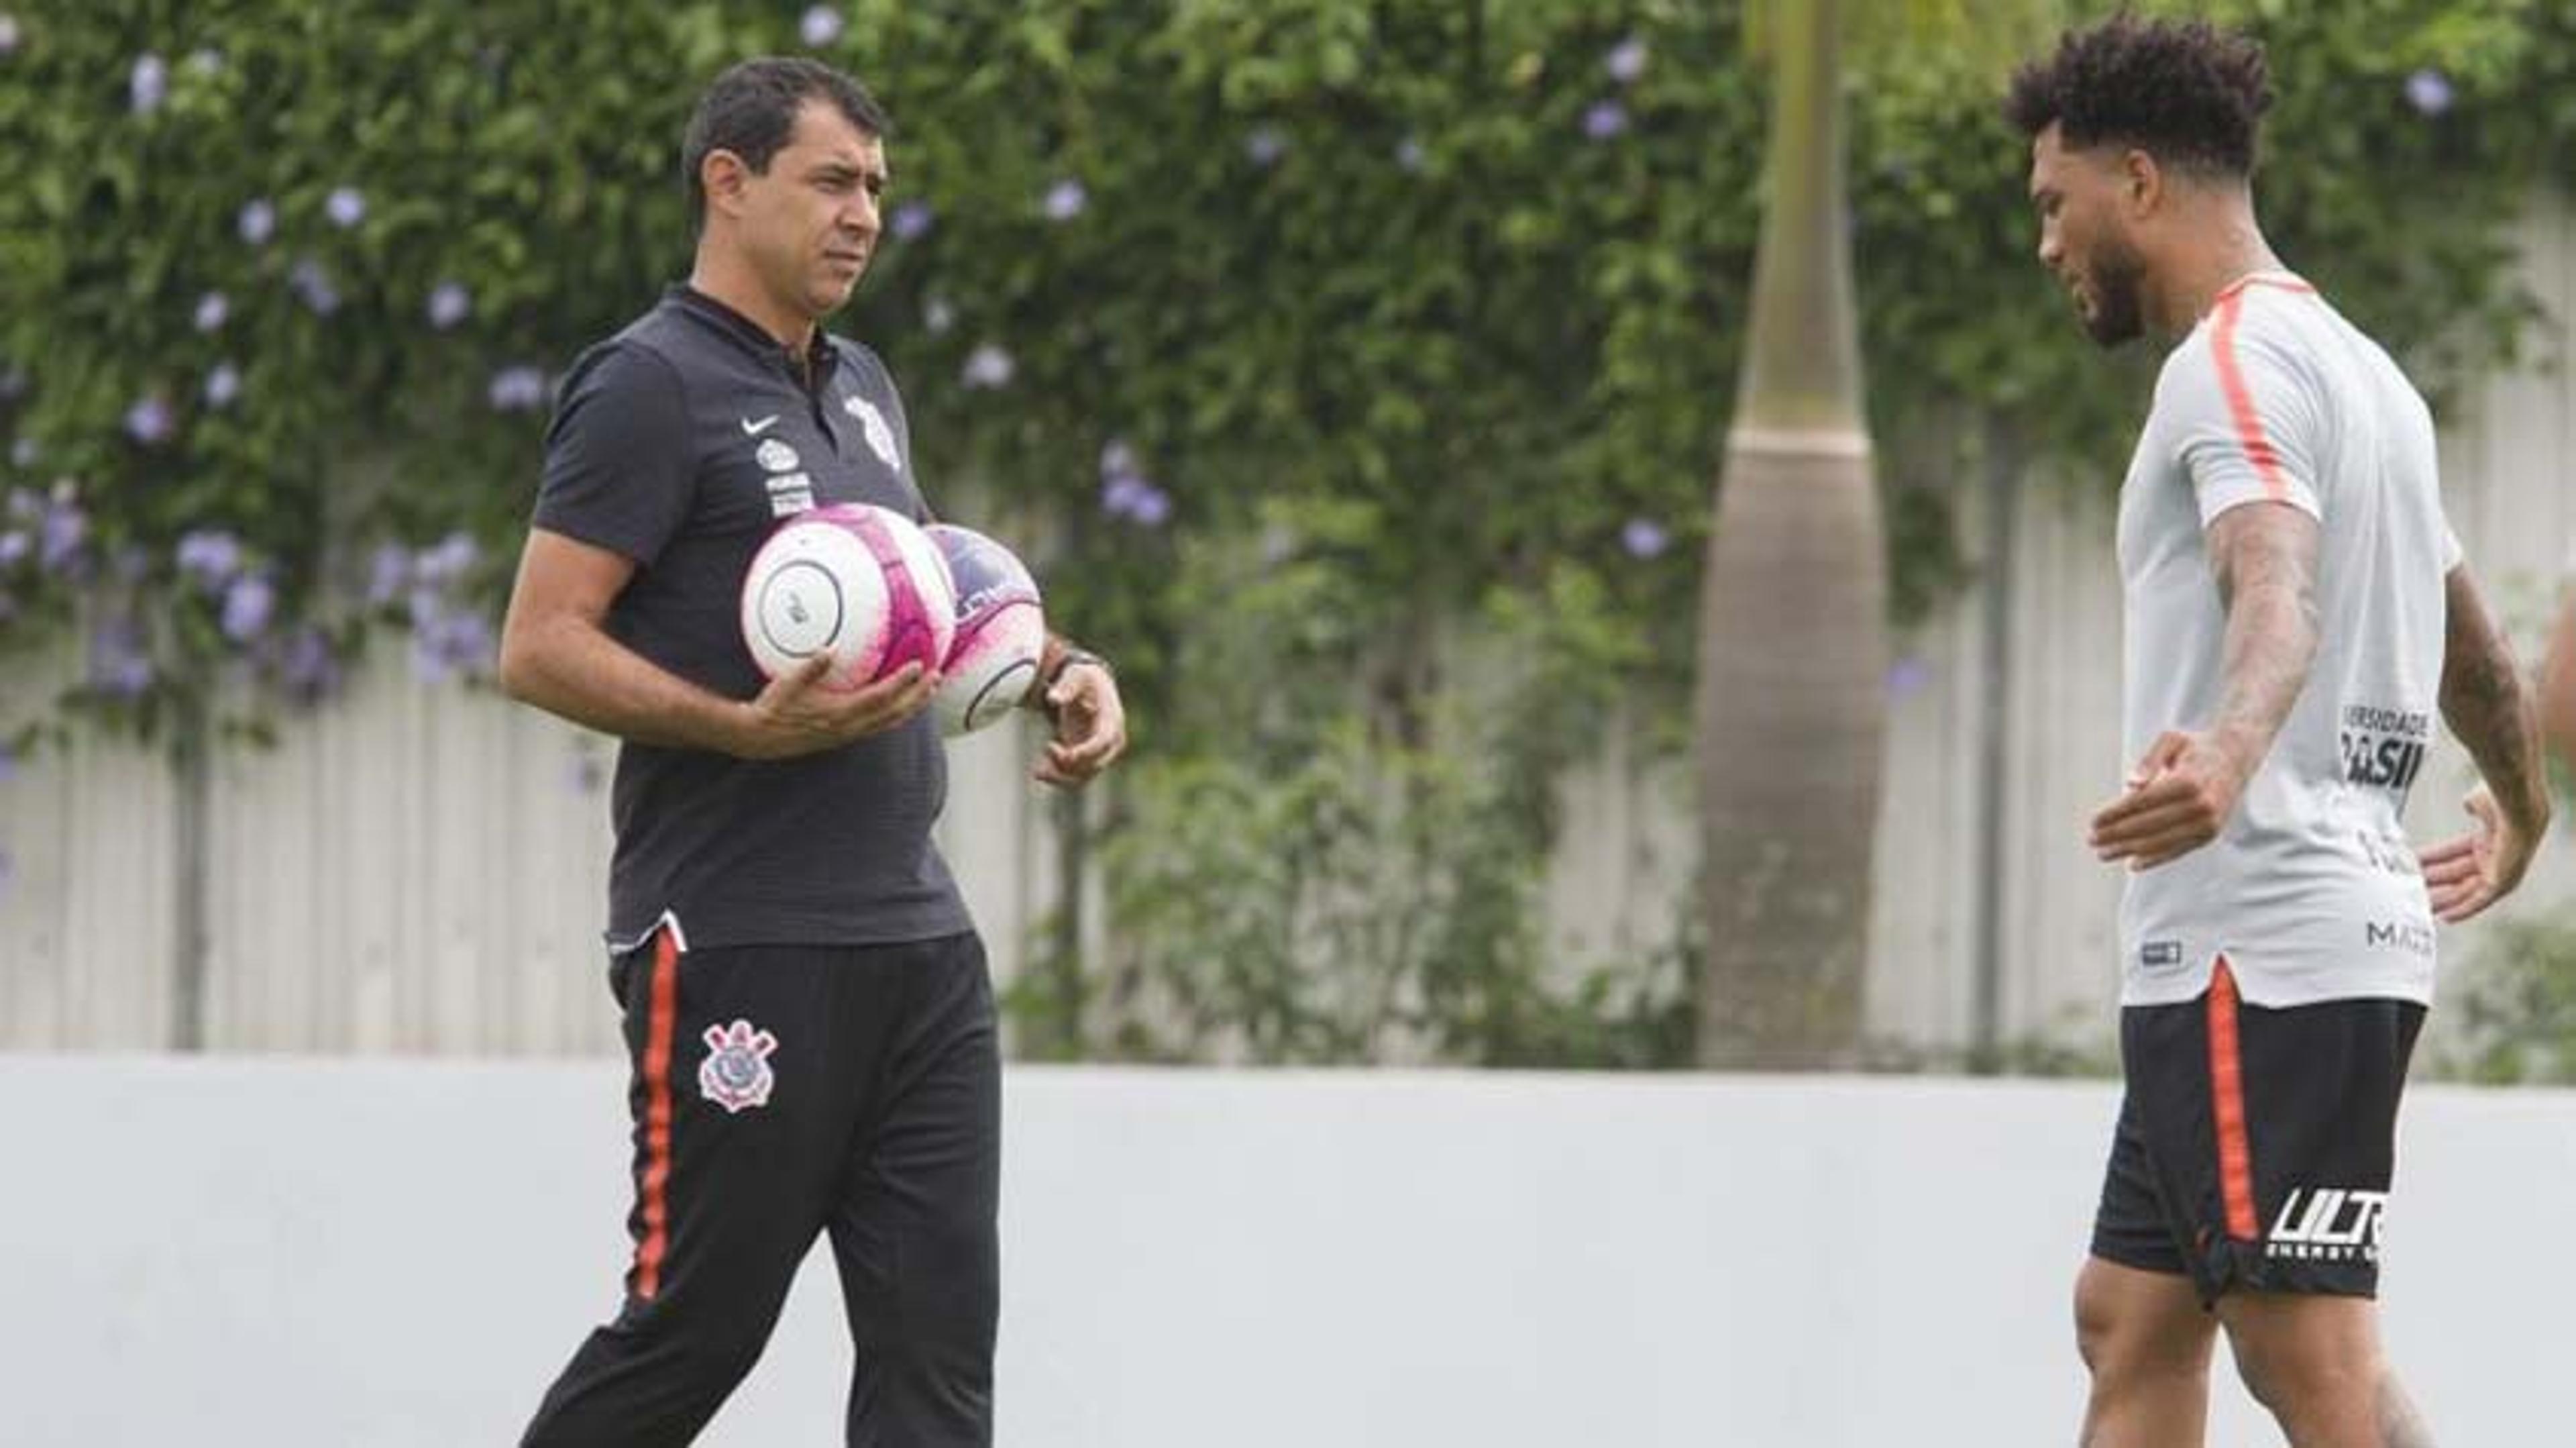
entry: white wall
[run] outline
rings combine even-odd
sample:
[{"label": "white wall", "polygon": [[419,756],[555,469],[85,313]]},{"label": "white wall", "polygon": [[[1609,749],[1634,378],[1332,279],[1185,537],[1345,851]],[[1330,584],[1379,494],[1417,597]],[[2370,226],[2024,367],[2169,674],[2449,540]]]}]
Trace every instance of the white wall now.
[{"label": "white wall", "polygon": [[[1855,1079],[1167,1072],[1015,1068],[1008,1081],[1001,1443],[1007,1448],[1563,1448],[1570,1444],[1689,1448],[1977,1447],[2071,1442],[2082,1392],[2067,1332],[2067,1282],[2083,1248],[2115,1097],[2102,1085]],[[0,1375],[12,1448],[192,1443],[209,1448],[439,1448],[508,1442],[587,1326],[614,1309],[627,1198],[622,1077],[610,1063],[316,1062],[0,1055]],[[2576,1293],[2576,1093],[2421,1090],[2410,1104],[2386,1298],[2395,1353],[2446,1443],[2561,1442]],[[827,1258],[811,1261],[769,1355],[705,1441],[722,1446],[836,1442],[846,1358]],[[2232,1381],[2222,1383],[2213,1444],[2278,1443]]]}]

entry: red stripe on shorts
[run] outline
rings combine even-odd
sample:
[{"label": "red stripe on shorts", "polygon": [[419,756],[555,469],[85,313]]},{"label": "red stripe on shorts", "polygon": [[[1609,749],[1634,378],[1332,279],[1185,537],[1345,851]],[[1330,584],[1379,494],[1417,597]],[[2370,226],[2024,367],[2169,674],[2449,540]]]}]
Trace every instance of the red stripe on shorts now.
[{"label": "red stripe on shorts", "polygon": [[2221,1188],[2229,1236],[2249,1242],[2258,1238],[2259,1228],[2254,1204],[2239,1032],[2239,994],[2224,956],[2217,961],[2208,995],[2209,1058]]}]

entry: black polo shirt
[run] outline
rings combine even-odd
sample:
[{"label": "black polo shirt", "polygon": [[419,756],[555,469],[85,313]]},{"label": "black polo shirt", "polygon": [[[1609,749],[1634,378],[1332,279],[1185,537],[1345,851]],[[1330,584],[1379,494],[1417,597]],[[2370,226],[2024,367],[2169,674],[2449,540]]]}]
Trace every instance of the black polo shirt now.
[{"label": "black polo shirt", "polygon": [[[817,505],[862,500],[928,521],[911,468],[907,420],[889,374],[870,349],[820,331],[802,359],[732,308],[686,286],[673,286],[654,309],[580,357],[565,380],[549,431],[535,526],[618,552],[639,565],[607,618],[611,635],[664,669],[729,698],[751,699],[765,683],[740,636],[739,594],[751,558],[779,520]],[[754,944],[876,944],[931,939],[969,929],[969,916],[929,833],[945,800],[946,759],[931,710],[902,727],[834,750],[784,761],[750,761],[706,751],[623,743],[612,794],[615,835],[608,936],[613,949],[641,939],[668,917],[688,948]]]}]

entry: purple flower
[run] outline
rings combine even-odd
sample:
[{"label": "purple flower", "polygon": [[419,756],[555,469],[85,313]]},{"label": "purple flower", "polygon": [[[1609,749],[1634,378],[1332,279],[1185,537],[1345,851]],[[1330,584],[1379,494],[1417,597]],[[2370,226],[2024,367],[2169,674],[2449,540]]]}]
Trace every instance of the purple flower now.
[{"label": "purple flower", "polygon": [[201,296],[194,310],[193,323],[197,332],[211,334],[224,326],[229,314],[228,298],[221,291],[208,291]]},{"label": "purple flower", "polygon": [[2413,72],[2405,82],[2406,99],[2419,113],[2429,117],[2442,115],[2452,107],[2456,96],[2452,84],[2440,70],[2425,68]]},{"label": "purple flower", "polygon": [[1394,152],[1394,159],[1401,170],[1411,174],[1421,174],[1427,163],[1426,150],[1422,142],[1415,136],[1406,136],[1398,144]]},{"label": "purple flower", "polygon": [[11,529],[0,533],[0,568],[11,567],[24,560],[32,549],[33,543],[25,529]]},{"label": "purple flower", "polygon": [[1247,138],[1245,146],[1247,156],[1255,165],[1267,169],[1283,157],[1288,147],[1286,139],[1276,128],[1266,125],[1255,129]]},{"label": "purple flower", "polygon": [[1109,478],[1102,490],[1102,508],[1112,516],[1125,517],[1148,527],[1159,526],[1168,519],[1172,505],[1167,493],[1142,477],[1131,473],[1122,473]]},{"label": "purple flower", "polygon": [[32,469],[41,458],[42,448],[33,436],[21,436],[13,441],[10,452],[10,459],[13,465],[22,469]]},{"label": "purple flower", "polygon": [[178,570],[211,592],[229,583],[240,572],[242,553],[238,538],[222,529],[198,529],[183,535],[174,549],[174,562]]},{"label": "purple flower", "polygon": [[168,440],[176,430],[175,415],[166,400],[157,395],[147,395],[130,405],[123,418],[123,428],[134,441],[146,445],[158,445]]},{"label": "purple flower", "polygon": [[46,572],[60,571],[76,560],[87,537],[87,519],[76,503],[58,499],[45,512],[40,528],[39,563]]},{"label": "purple flower", "polygon": [[1628,128],[1629,118],[1623,106],[1617,101],[1607,99],[1593,103],[1584,113],[1582,124],[1585,135],[1595,141],[1608,140],[1621,134]]},{"label": "purple flower", "polygon": [[889,230],[897,240],[911,240],[929,232],[935,220],[933,209],[924,201],[908,200],[895,208],[889,219]]},{"label": "purple flower", "polygon": [[530,364],[513,364],[494,373],[487,388],[488,404],[496,411],[530,411],[542,408],[546,402],[547,382],[542,370]]},{"label": "purple flower", "polygon": [[217,409],[227,408],[238,397],[241,386],[241,376],[237,367],[230,360],[218,363],[206,377],[203,387],[203,397],[208,406]]},{"label": "purple flower", "polygon": [[931,335],[943,335],[953,328],[955,320],[954,308],[944,298],[934,295],[925,300],[922,324]]},{"label": "purple flower", "polygon": [[147,52],[136,59],[130,72],[129,87],[131,110],[138,115],[148,115],[158,110],[166,97],[168,82],[168,65],[158,54]]},{"label": "purple flower", "polygon": [[42,517],[47,507],[44,497],[26,488],[20,487],[11,489],[6,498],[5,509],[7,516],[19,522],[33,522]]},{"label": "purple flower", "polygon": [[442,588],[459,580],[480,560],[479,546],[471,535],[460,530],[449,534],[433,547],[421,552],[414,561],[414,578],[421,583]]},{"label": "purple flower", "polygon": [[366,600],[369,607],[382,607],[390,603],[409,583],[412,569],[411,558],[399,544],[385,543],[378,546],[371,556]]},{"label": "purple flower", "polygon": [[452,279],[438,282],[429,295],[426,305],[426,315],[433,328],[443,331],[452,328],[465,319],[471,310],[471,295],[467,288]]},{"label": "purple flower", "polygon": [[88,665],[89,682],[93,687],[112,696],[131,699],[147,691],[154,677],[154,667],[142,648],[140,634],[130,621],[116,620],[101,625],[91,636]]},{"label": "purple flower", "polygon": [[336,691],[340,680],[339,662],[328,638],[319,628],[306,625],[291,634],[276,654],[275,669],[282,683],[291,694],[306,702],[314,702]]},{"label": "purple flower", "polygon": [[329,316],[339,308],[342,300],[329,270],[317,259],[308,256],[299,259],[290,270],[289,283],[309,308],[318,315]]},{"label": "purple flower", "polygon": [[439,682],[460,671],[481,671],[487,667],[493,654],[493,637],[489,622],[479,611],[469,609],[452,612],[440,611],[415,620],[413,658],[415,674],[425,682]]},{"label": "purple flower", "polygon": [[1045,194],[1043,201],[1044,214],[1052,221],[1065,222],[1077,217],[1086,209],[1088,200],[1086,189],[1079,180],[1068,178],[1055,182]]},{"label": "purple flower", "polygon": [[1015,363],[1009,354],[996,344],[987,342],[979,345],[971,352],[962,369],[962,381],[966,387],[997,389],[1008,385],[1015,373]]},{"label": "purple flower", "polygon": [[22,34],[20,22],[13,14],[0,13],[0,56],[14,54],[21,44]]},{"label": "purple flower", "polygon": [[1124,517],[1148,526],[1158,526],[1169,517],[1171,506],[1169,496],[1144,476],[1134,450],[1122,439],[1112,438],[1103,448],[1100,465],[1102,479],[1101,504],[1103,511],[1114,517]]},{"label": "purple flower", "polygon": [[800,34],[807,47],[818,48],[828,46],[840,38],[844,29],[843,16],[833,7],[818,4],[808,8],[800,19]]},{"label": "purple flower", "polygon": [[276,214],[274,205],[265,198],[256,198],[242,206],[237,218],[237,230],[243,241],[254,246],[265,244],[275,232]]},{"label": "purple flower", "polygon": [[491,670],[497,650],[490,622],[480,612],[464,612],[451,617],[437,644],[450,667],[460,673],[485,674]]},{"label": "purple flower", "polygon": [[1142,526],[1159,528],[1169,519],[1172,505],[1168,494],[1149,483],[1143,483],[1130,508],[1130,516]]},{"label": "purple flower", "polygon": [[1921,659],[1911,654],[1896,660],[1890,667],[1886,681],[1887,692],[1893,698],[1902,699],[1920,691],[1932,681],[1932,669]]},{"label": "purple flower", "polygon": [[1642,40],[1632,35],[1615,46],[1605,55],[1603,63],[1605,71],[1614,81],[1622,85],[1632,85],[1642,74],[1648,61],[1648,50]]},{"label": "purple flower", "polygon": [[1651,559],[1665,552],[1671,539],[1665,529],[1649,519],[1632,517],[1623,527],[1621,536],[1622,546],[1630,556],[1639,559]]},{"label": "purple flower", "polygon": [[226,637],[237,644],[246,644],[254,640],[266,629],[274,611],[275,599],[274,589],[264,574],[244,574],[234,579],[225,590],[221,614],[221,628]]},{"label": "purple flower", "polygon": [[299,259],[290,269],[289,284],[314,312],[327,316],[340,306],[340,297],[330,271],[317,259],[308,256]]},{"label": "purple flower", "polygon": [[325,200],[325,214],[337,226],[344,229],[356,226],[365,216],[367,207],[364,195],[355,188],[344,185],[333,189]]}]

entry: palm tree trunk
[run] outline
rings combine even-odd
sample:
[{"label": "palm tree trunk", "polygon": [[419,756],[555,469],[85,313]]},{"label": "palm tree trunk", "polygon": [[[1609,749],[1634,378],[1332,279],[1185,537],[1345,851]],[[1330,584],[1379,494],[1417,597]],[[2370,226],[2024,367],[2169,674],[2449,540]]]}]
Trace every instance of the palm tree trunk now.
[{"label": "palm tree trunk", "polygon": [[1702,993],[1699,1060],[1709,1066],[1764,1069],[1832,1067],[1858,1054],[1882,736],[1886,647],[1884,542],[1864,414],[1848,234],[1839,89],[1837,0],[1808,0],[1778,13],[1773,120],[1744,381],[1728,442],[1704,589],[1698,717],[1707,967]]}]

